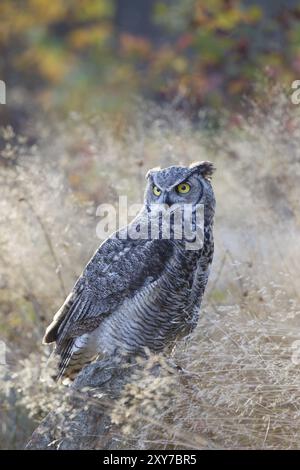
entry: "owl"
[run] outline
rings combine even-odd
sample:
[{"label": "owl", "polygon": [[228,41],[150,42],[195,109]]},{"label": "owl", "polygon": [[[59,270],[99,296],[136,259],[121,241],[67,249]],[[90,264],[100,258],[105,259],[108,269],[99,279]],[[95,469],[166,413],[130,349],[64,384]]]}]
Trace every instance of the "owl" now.
[{"label": "owl", "polygon": [[[214,170],[213,163],[203,161],[188,166],[172,166],[163,169],[157,168],[148,171],[143,208],[134,221],[134,237],[130,232],[132,223],[114,233],[102,243],[83,271],[71,292],[47,329],[43,340],[45,344],[56,342],[54,354],[58,356],[57,379],[72,378],[87,364],[98,356],[116,358],[143,355],[147,350],[156,353],[170,351],[178,339],[187,336],[197,324],[201,304],[208,278],[214,250],[213,227],[215,208],[215,199],[211,183],[211,176]],[[173,208],[195,207],[200,205],[204,206],[202,245],[191,250],[184,237],[172,237],[172,228],[169,237],[163,237],[158,229],[155,237],[141,229],[149,219],[150,209],[154,207],[164,207],[172,212]]]}]

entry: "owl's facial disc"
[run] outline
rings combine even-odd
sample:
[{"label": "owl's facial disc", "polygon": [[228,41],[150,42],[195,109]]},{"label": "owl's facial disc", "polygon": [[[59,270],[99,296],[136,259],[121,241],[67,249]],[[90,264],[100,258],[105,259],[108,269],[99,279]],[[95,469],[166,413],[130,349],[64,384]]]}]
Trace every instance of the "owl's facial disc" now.
[{"label": "owl's facial disc", "polygon": [[146,195],[147,205],[156,204],[166,205],[169,207],[187,204],[195,205],[200,203],[203,195],[203,186],[198,175],[194,174],[190,174],[187,178],[185,177],[180,179],[174,178],[172,182],[170,179],[164,180],[157,175],[153,175],[149,181],[148,190]]}]

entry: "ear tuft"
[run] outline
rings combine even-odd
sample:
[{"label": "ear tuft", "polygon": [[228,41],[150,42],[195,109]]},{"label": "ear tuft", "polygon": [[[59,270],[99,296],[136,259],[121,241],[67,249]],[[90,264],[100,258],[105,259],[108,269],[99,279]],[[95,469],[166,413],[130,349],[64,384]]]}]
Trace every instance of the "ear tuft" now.
[{"label": "ear tuft", "polygon": [[190,168],[193,169],[197,170],[199,174],[203,177],[209,180],[216,169],[213,163],[209,161],[202,161],[200,162],[191,163]]},{"label": "ear tuft", "polygon": [[149,170],[148,171],[146,174],[145,179],[147,179],[154,173],[161,170],[161,167],[155,167]]}]

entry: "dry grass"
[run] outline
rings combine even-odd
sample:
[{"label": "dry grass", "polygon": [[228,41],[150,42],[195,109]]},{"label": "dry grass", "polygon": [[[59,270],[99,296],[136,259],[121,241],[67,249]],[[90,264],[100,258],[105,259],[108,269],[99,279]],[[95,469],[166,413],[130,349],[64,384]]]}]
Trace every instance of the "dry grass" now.
[{"label": "dry grass", "polygon": [[[116,202],[119,194],[128,194],[130,202],[141,202],[145,171],[153,166],[207,159],[214,161],[218,169],[214,181],[217,203],[215,235],[216,254],[199,325],[188,343],[179,344],[174,359],[189,373],[168,402],[168,408],[150,407],[142,427],[136,423],[132,446],[164,448],[170,446],[201,448],[206,440],[218,448],[300,448],[300,386],[297,342],[299,338],[299,281],[300,277],[299,220],[300,133],[299,110],[280,92],[261,107],[253,107],[246,117],[237,117],[240,126],[234,128],[225,118],[220,128],[214,130],[192,125],[174,112],[140,104],[126,122],[118,116],[113,123],[100,116],[86,119],[74,114],[67,123],[34,125],[40,141],[33,147],[8,130],[3,133],[0,175],[3,194],[1,199],[0,338],[6,342],[8,349],[2,395],[5,399],[1,405],[0,448],[22,448],[37,420],[55,405],[58,392],[52,384],[38,380],[43,364],[40,343],[43,330],[97,245],[95,208],[100,202]],[[138,420],[143,412],[142,401],[135,409]],[[135,418],[128,411],[127,424],[135,425]]]}]

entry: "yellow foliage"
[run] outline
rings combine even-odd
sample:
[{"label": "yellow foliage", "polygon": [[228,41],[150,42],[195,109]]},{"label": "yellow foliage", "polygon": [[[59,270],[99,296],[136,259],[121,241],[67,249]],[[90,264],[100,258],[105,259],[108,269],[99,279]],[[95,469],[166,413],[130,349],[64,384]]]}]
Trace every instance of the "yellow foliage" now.
[{"label": "yellow foliage", "polygon": [[123,33],[125,34],[122,34],[120,39],[121,47],[122,52],[126,54],[133,54],[138,55],[144,57],[149,55],[151,51],[151,42],[146,39],[126,33],[127,34]]},{"label": "yellow foliage", "polygon": [[253,5],[252,7],[248,8],[247,13],[247,17],[249,22],[254,22],[254,23],[258,21],[262,18],[263,14],[262,9],[257,5]]},{"label": "yellow foliage", "polygon": [[13,0],[1,0],[1,7],[0,30],[3,33],[0,35],[7,39],[11,36],[28,32],[28,29],[36,25],[39,26],[63,19],[67,12],[67,2],[63,2],[62,0],[51,0],[50,2],[47,0],[28,0],[24,2],[24,6],[21,10],[19,1]]},{"label": "yellow foliage", "polygon": [[45,78],[55,83],[59,82],[66,74],[70,69],[72,62],[71,56],[66,57],[66,54],[62,58],[62,53],[60,50],[41,46],[37,46],[26,50],[20,57],[15,60],[15,64],[18,68],[25,69],[31,69],[36,70]]},{"label": "yellow foliage", "polygon": [[231,94],[235,94],[242,93],[244,89],[245,83],[246,82],[242,79],[238,79],[230,82],[228,86],[228,92]]},{"label": "yellow foliage", "polygon": [[176,57],[172,63],[172,66],[175,71],[179,73],[182,73],[186,71],[188,66],[187,60],[183,57]]},{"label": "yellow foliage", "polygon": [[[114,2],[110,0],[81,0],[76,2],[77,8],[77,15],[83,20],[93,19],[101,17],[101,18],[106,17],[111,17],[114,12]],[[75,4],[75,2],[72,3]]]},{"label": "yellow foliage", "polygon": [[21,10],[19,0],[1,0],[0,31],[0,41],[7,41],[10,36],[28,32],[29,29],[35,26],[42,26],[61,21],[71,21],[75,20],[84,21],[89,19],[94,20],[105,17],[107,18],[112,16],[114,9],[113,3],[108,0],[77,0],[76,2],[68,0],[27,0],[23,2]]},{"label": "yellow foliage", "polygon": [[40,24],[43,23],[47,23],[57,21],[62,19],[66,15],[68,8],[68,1],[56,0],[27,0],[27,9],[28,7],[27,13],[32,15],[33,19]]},{"label": "yellow foliage", "polygon": [[243,12],[237,9],[232,9],[227,11],[222,11],[212,19],[212,21],[208,23],[208,30],[222,29],[223,30],[230,30],[237,26],[243,18]]},{"label": "yellow foliage", "polygon": [[79,28],[69,34],[68,38],[69,44],[77,49],[81,49],[91,45],[102,45],[109,39],[111,32],[111,28],[109,24],[105,26],[93,26],[88,28]]},{"label": "yellow foliage", "polygon": [[157,52],[152,65],[153,70],[158,71],[164,68],[165,67],[170,66],[174,60],[176,56],[175,51],[170,46],[164,45]]},{"label": "yellow foliage", "polygon": [[218,29],[229,31],[233,29],[242,22],[251,23],[259,21],[262,16],[262,10],[258,5],[254,5],[246,9],[242,9],[238,3],[234,6],[230,7],[225,6],[223,0],[211,0],[208,5],[203,5],[203,2],[199,1],[196,3],[195,8],[194,16],[197,23],[205,28],[206,30],[211,31]]}]

